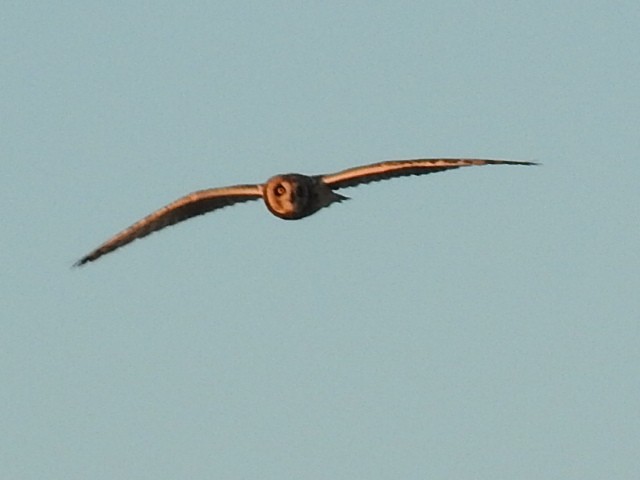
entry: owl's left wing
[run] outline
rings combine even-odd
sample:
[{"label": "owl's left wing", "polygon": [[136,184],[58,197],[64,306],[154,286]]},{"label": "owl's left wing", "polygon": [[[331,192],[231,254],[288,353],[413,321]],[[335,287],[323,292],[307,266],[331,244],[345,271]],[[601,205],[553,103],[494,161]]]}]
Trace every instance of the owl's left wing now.
[{"label": "owl's left wing", "polygon": [[114,236],[97,248],[76,262],[73,266],[80,266],[131,242],[137,239],[145,237],[151,233],[184,220],[218,209],[238,203],[245,202],[262,198],[262,185],[238,185],[234,186],[202,190],[194,192],[183,197],[150,214]]},{"label": "owl's left wing", "polygon": [[422,175],[470,166],[489,165],[537,165],[533,162],[479,159],[446,159],[422,159],[387,161],[353,168],[330,174],[320,176],[321,180],[332,189],[344,188],[397,177],[413,175]]}]

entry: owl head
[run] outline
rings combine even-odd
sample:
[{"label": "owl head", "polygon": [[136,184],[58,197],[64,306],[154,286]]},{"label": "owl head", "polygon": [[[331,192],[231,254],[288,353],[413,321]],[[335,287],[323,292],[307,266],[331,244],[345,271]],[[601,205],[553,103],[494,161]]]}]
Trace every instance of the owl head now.
[{"label": "owl head", "polygon": [[264,188],[264,200],[267,207],[272,214],[284,219],[298,219],[308,215],[307,210],[312,200],[310,194],[312,187],[309,177],[303,175],[293,174],[276,175],[268,180]]}]

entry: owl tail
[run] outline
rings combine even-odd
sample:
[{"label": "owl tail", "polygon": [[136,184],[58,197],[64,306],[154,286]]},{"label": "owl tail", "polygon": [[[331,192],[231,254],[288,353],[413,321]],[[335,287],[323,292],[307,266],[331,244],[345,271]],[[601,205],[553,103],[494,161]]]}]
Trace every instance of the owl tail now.
[{"label": "owl tail", "polygon": [[344,196],[335,192],[331,192],[333,193],[333,201],[336,202],[340,202],[351,199],[351,197]]}]

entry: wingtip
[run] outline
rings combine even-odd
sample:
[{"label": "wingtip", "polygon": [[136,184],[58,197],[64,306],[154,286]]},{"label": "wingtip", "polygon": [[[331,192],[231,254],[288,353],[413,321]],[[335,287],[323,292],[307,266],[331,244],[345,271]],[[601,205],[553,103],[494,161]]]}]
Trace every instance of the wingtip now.
[{"label": "wingtip", "polygon": [[72,264],[72,268],[77,268],[81,267],[86,263],[88,262],[88,259],[84,258],[78,260]]},{"label": "wingtip", "polygon": [[501,163],[500,164],[514,165],[527,166],[536,166],[541,165],[541,163],[532,161],[519,160],[513,161],[515,160],[500,160],[496,161]]},{"label": "wingtip", "polygon": [[88,254],[74,262],[72,266],[74,268],[78,268],[83,266],[89,262],[90,262],[96,259],[95,255],[89,254]]}]

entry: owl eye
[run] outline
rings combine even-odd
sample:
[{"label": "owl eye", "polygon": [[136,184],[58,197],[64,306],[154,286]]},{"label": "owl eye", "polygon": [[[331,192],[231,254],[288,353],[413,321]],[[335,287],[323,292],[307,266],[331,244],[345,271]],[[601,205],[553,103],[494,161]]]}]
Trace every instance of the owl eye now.
[{"label": "owl eye", "polygon": [[281,184],[280,184],[275,187],[274,192],[277,196],[280,196],[284,194],[286,190],[284,186]]}]

